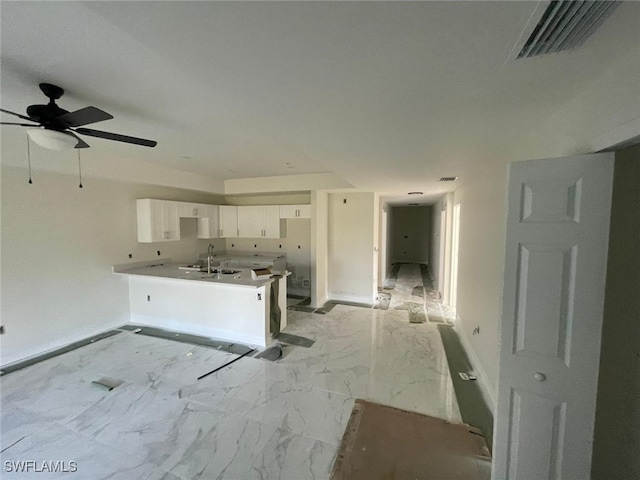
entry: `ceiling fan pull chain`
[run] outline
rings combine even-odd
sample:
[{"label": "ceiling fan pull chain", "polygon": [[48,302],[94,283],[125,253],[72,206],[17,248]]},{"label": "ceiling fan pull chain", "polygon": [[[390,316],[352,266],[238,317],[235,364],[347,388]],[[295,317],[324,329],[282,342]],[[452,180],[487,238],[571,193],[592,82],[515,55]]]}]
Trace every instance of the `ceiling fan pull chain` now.
[{"label": "ceiling fan pull chain", "polygon": [[83,188],[82,181],[82,175],[80,157],[80,150],[78,149],[77,151],[78,155],[78,159],[79,177],[79,188]]},{"label": "ceiling fan pull chain", "polygon": [[27,140],[27,144],[28,164],[28,168],[29,178],[28,182],[29,184],[33,184],[31,176],[31,167],[30,148],[30,140],[28,135],[26,136]]}]

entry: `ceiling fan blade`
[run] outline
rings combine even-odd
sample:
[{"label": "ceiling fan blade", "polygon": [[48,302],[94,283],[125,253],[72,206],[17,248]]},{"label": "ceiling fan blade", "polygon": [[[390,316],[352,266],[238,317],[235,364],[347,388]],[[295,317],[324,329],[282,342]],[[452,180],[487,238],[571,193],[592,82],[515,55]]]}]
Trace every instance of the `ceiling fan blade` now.
[{"label": "ceiling fan blade", "polygon": [[0,108],[0,111],[4,113],[10,114],[25,120],[33,121],[35,121],[30,118],[26,116],[10,111],[3,109]]},{"label": "ceiling fan blade", "polygon": [[54,122],[66,128],[72,127],[76,127],[107,120],[112,119],[113,116],[93,106],[89,106],[73,112],[66,113],[57,117],[55,117]]},{"label": "ceiling fan blade", "polygon": [[157,145],[157,141],[143,139],[129,136],[96,130],[84,128],[79,128],[74,131],[82,135],[86,135],[105,139],[117,141],[150,147],[154,147]]},{"label": "ceiling fan blade", "polygon": [[74,148],[78,149],[79,148],[89,148],[90,146],[79,137],[72,132],[70,131],[66,131],[63,133],[66,133],[74,137],[78,140],[78,142]]},{"label": "ceiling fan blade", "polygon": [[1,125],[12,125],[30,127],[36,127],[39,125],[35,124],[26,124],[22,123],[6,122],[0,122]]}]

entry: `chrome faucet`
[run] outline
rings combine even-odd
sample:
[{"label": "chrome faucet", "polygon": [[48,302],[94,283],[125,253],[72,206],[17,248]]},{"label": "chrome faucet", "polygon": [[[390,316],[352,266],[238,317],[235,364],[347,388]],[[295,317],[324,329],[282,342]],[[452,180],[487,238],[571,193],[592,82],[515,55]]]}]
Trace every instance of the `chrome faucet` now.
[{"label": "chrome faucet", "polygon": [[211,271],[211,266],[213,254],[214,245],[209,243],[208,247],[207,260],[207,273],[209,274],[213,273]]}]

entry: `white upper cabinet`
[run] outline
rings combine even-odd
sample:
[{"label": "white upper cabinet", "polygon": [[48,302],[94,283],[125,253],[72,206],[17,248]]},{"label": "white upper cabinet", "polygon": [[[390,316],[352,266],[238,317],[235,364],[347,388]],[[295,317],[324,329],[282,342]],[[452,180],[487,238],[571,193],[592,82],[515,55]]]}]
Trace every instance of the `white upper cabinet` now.
[{"label": "white upper cabinet", "polygon": [[280,209],[280,218],[284,219],[303,218],[311,218],[311,205],[282,205],[278,208]]},{"label": "white upper cabinet", "polygon": [[180,239],[180,228],[178,207],[176,202],[147,199],[137,200],[137,217],[138,241],[142,243],[147,243],[169,241],[176,241]]},{"label": "white upper cabinet", "polygon": [[137,210],[138,241],[144,243],[180,240],[180,218],[197,218],[197,239],[222,238],[281,238],[286,236],[286,223],[280,219],[297,218],[310,218],[310,205],[276,205],[242,206],[212,205],[152,199],[137,199]]},{"label": "white upper cabinet", "polygon": [[206,218],[208,214],[208,208],[211,205],[182,202],[176,202],[179,207],[179,216],[183,218]]},{"label": "white upper cabinet", "polygon": [[238,206],[238,224],[239,236],[245,238],[281,238],[280,217],[280,207],[277,205],[267,205],[265,206]]},{"label": "white upper cabinet", "polygon": [[219,237],[224,238],[229,238],[238,237],[238,215],[236,206],[219,206]]},{"label": "white upper cabinet", "polygon": [[199,211],[203,216],[197,219],[197,238],[201,239],[220,238],[220,217],[219,215],[220,207],[216,205],[198,205]]},{"label": "white upper cabinet", "polygon": [[264,212],[264,238],[280,238],[285,236],[281,231],[281,226],[279,209],[278,205],[263,206]]}]

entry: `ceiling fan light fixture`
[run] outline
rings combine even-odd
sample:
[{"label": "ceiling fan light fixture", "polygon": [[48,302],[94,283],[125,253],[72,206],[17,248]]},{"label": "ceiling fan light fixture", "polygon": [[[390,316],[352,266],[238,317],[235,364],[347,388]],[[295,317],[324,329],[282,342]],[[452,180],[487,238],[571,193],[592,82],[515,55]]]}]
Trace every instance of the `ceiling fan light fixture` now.
[{"label": "ceiling fan light fixture", "polygon": [[54,130],[42,128],[36,128],[27,130],[27,133],[31,141],[43,148],[51,150],[55,150],[59,151],[68,150],[75,148],[78,142],[77,138],[69,134]]}]

